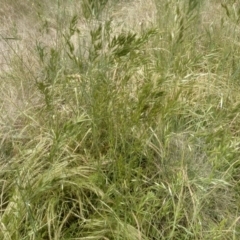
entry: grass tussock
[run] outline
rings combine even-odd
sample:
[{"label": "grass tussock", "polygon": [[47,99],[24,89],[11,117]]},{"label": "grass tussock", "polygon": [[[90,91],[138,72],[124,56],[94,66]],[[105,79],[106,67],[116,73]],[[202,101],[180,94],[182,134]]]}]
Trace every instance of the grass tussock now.
[{"label": "grass tussock", "polygon": [[36,1],[31,5],[27,0],[18,5],[13,1],[2,0],[1,20],[4,27],[1,31],[0,116],[0,239],[13,240],[17,239],[48,240],[65,239],[127,239],[131,240],[184,239],[239,239],[240,231],[239,196],[239,142],[240,138],[239,125],[240,88],[239,79],[240,46],[238,42],[240,8],[235,1],[151,1],[147,4],[142,0],[133,2],[104,0],[98,1],[86,0],[80,1]]}]

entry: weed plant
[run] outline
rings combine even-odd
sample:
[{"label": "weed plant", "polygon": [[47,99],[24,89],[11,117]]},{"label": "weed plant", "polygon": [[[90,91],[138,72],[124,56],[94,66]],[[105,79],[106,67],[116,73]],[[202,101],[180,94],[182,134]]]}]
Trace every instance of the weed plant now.
[{"label": "weed plant", "polygon": [[[239,31],[240,7],[233,1],[207,1],[187,0],[183,1],[167,0],[152,1],[154,18],[134,30],[123,25],[117,25],[113,14],[127,7],[139,12],[138,5],[144,6],[142,0],[131,4],[126,1],[59,0],[55,3],[50,1],[36,1],[30,6],[28,1],[23,1],[18,17],[13,14],[9,26],[17,24],[16,19],[35,28],[23,33],[15,26],[14,31],[10,28],[1,34],[1,45],[4,49],[1,60],[5,67],[1,68],[0,161],[0,239],[8,240],[107,239],[111,240],[206,239],[240,239],[239,193],[240,189],[239,128],[240,85],[239,80],[240,47],[238,39]],[[3,7],[6,11],[16,8],[15,2],[2,0]],[[14,44],[5,36],[13,34],[21,35],[21,41]]]}]

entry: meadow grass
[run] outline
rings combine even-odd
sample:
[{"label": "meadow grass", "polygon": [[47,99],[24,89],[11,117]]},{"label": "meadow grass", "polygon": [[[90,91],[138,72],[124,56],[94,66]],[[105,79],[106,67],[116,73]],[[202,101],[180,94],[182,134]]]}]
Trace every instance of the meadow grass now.
[{"label": "meadow grass", "polygon": [[0,108],[0,239],[9,240],[107,239],[111,240],[206,239],[240,239],[239,141],[240,73],[240,49],[239,36],[240,7],[233,1],[203,1],[191,0],[181,1],[169,0],[135,1],[107,0],[95,1],[91,0],[43,1],[35,1],[31,5],[27,0],[18,5],[13,1],[2,0],[1,60]]}]

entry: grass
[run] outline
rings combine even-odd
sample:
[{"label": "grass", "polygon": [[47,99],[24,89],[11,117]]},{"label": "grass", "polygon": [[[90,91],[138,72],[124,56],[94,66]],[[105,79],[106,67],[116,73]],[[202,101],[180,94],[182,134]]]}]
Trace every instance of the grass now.
[{"label": "grass", "polygon": [[239,193],[240,189],[239,180],[239,125],[240,88],[239,77],[240,46],[238,42],[240,7],[233,1],[173,1],[153,1],[146,3],[142,1],[98,1],[84,0],[80,2],[74,0],[50,2],[46,1],[36,1],[31,5],[27,0],[18,5],[13,1],[2,0],[1,60],[0,107],[0,239],[12,240],[101,239],[157,240],[162,239],[238,239],[240,234]]}]

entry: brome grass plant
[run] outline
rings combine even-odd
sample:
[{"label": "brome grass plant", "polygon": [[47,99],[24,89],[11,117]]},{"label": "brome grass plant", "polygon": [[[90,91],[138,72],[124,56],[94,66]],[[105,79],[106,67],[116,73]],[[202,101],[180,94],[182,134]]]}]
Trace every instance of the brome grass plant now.
[{"label": "brome grass plant", "polygon": [[52,1],[22,1],[20,6],[13,1],[1,0],[1,28],[0,90],[0,239],[9,240],[107,239],[111,240],[206,239],[232,240],[240,237],[240,208],[239,110],[240,103],[239,66],[240,58],[239,31],[240,7],[236,1],[159,0],[145,1],[82,0]]}]

